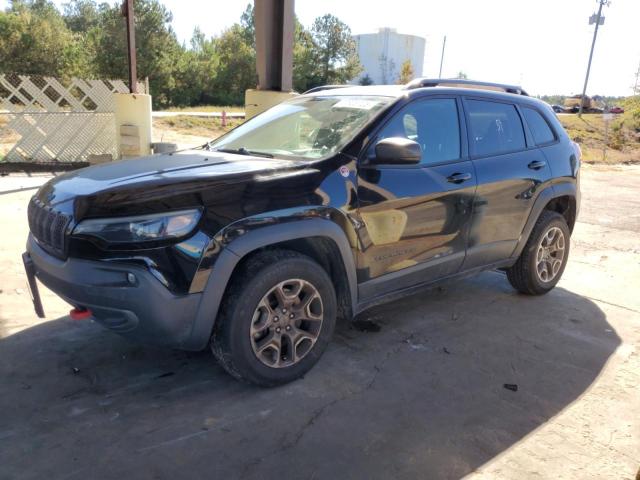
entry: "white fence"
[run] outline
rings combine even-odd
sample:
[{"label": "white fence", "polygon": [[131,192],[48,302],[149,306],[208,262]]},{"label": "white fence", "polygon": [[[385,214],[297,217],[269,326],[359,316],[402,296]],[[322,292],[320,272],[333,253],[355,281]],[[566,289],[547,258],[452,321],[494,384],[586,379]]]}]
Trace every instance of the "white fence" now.
[{"label": "white fence", "polygon": [[[20,137],[4,159],[11,162],[62,162],[85,161],[92,155],[110,154],[114,159],[117,154],[116,134],[114,120],[114,104],[113,93],[129,93],[129,87],[121,80],[87,80],[74,78],[67,80],[51,77],[2,74],[0,78],[0,113],[8,116],[9,120],[6,127],[17,133]],[[144,92],[144,85],[139,83],[139,91]]]}]

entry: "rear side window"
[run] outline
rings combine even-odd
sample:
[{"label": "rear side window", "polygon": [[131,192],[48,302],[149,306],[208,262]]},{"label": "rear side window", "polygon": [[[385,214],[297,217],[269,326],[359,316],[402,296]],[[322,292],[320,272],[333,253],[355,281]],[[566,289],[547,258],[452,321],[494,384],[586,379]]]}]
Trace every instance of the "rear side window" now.
[{"label": "rear side window", "polygon": [[478,156],[495,155],[525,149],[526,145],[523,127],[520,117],[514,105],[494,102],[474,100],[468,100],[466,104],[468,109],[470,124],[471,146],[473,153]]},{"label": "rear side window", "polygon": [[[460,135],[457,104],[455,99],[445,98],[431,99],[417,100],[409,104],[396,114],[382,130],[378,136],[377,141],[391,137],[404,137],[416,141],[422,147],[422,159],[421,164],[425,165],[434,164],[460,159]],[[369,154],[374,155],[374,149]]]},{"label": "rear side window", "polygon": [[530,129],[536,144],[541,145],[555,141],[555,136],[547,122],[539,112],[530,108],[524,107],[522,110],[525,120]]}]

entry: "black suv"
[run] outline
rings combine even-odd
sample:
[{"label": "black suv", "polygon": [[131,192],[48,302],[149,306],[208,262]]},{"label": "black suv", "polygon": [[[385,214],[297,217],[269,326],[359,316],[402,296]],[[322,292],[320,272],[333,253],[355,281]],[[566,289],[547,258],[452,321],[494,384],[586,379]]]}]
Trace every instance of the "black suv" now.
[{"label": "black suv", "polygon": [[510,282],[520,293],[541,295],[553,288],[564,271],[579,204],[580,149],[569,139],[550,107],[516,87],[476,82],[418,79],[405,86],[379,86],[319,89],[276,106],[213,141],[196,149],[100,165],[66,174],[47,182],[31,200],[28,211],[30,234],[24,260],[38,314],[43,315],[36,278],[75,307],[71,318],[91,318],[109,329],[135,340],[190,350],[200,350],[208,346],[231,375],[262,385],[277,385],[300,377],[316,363],[330,340],[337,317],[350,319],[367,308],[442,281],[491,269],[504,269]]}]

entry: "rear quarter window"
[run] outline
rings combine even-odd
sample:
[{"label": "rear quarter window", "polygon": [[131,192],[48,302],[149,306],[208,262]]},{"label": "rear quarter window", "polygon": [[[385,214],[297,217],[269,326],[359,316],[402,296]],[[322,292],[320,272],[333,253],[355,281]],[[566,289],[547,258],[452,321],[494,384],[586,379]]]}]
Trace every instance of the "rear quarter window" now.
[{"label": "rear quarter window", "polygon": [[548,123],[540,113],[532,108],[524,107],[522,110],[524,118],[533,136],[536,145],[543,145],[555,141],[556,137]]},{"label": "rear quarter window", "polygon": [[472,151],[477,156],[497,155],[525,149],[526,145],[524,131],[521,119],[514,105],[510,104],[477,100],[467,100],[466,104],[470,123],[470,140]]}]

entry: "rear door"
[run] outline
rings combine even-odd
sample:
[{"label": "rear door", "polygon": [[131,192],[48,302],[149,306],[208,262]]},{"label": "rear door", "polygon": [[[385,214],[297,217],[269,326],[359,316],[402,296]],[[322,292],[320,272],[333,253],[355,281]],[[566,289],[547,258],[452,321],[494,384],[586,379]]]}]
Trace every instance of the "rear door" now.
[{"label": "rear door", "polygon": [[[359,166],[358,181],[359,220],[363,226],[358,231],[360,246],[358,257],[358,273],[361,296],[368,298],[456,273],[460,268],[464,259],[471,209],[476,183],[472,163],[468,160],[460,99],[453,97],[429,97],[414,100],[392,116],[370,143]],[[419,165],[370,165],[367,160],[375,156],[375,145],[379,140],[391,137],[405,137],[420,143],[423,155]]]},{"label": "rear door", "polygon": [[524,125],[520,108],[514,103],[479,97],[466,97],[463,101],[468,132],[470,153],[476,172],[478,185],[475,198],[467,254],[463,269],[489,265],[509,258],[514,251],[537,194],[551,180],[551,171],[543,153],[536,147],[531,135]]}]

